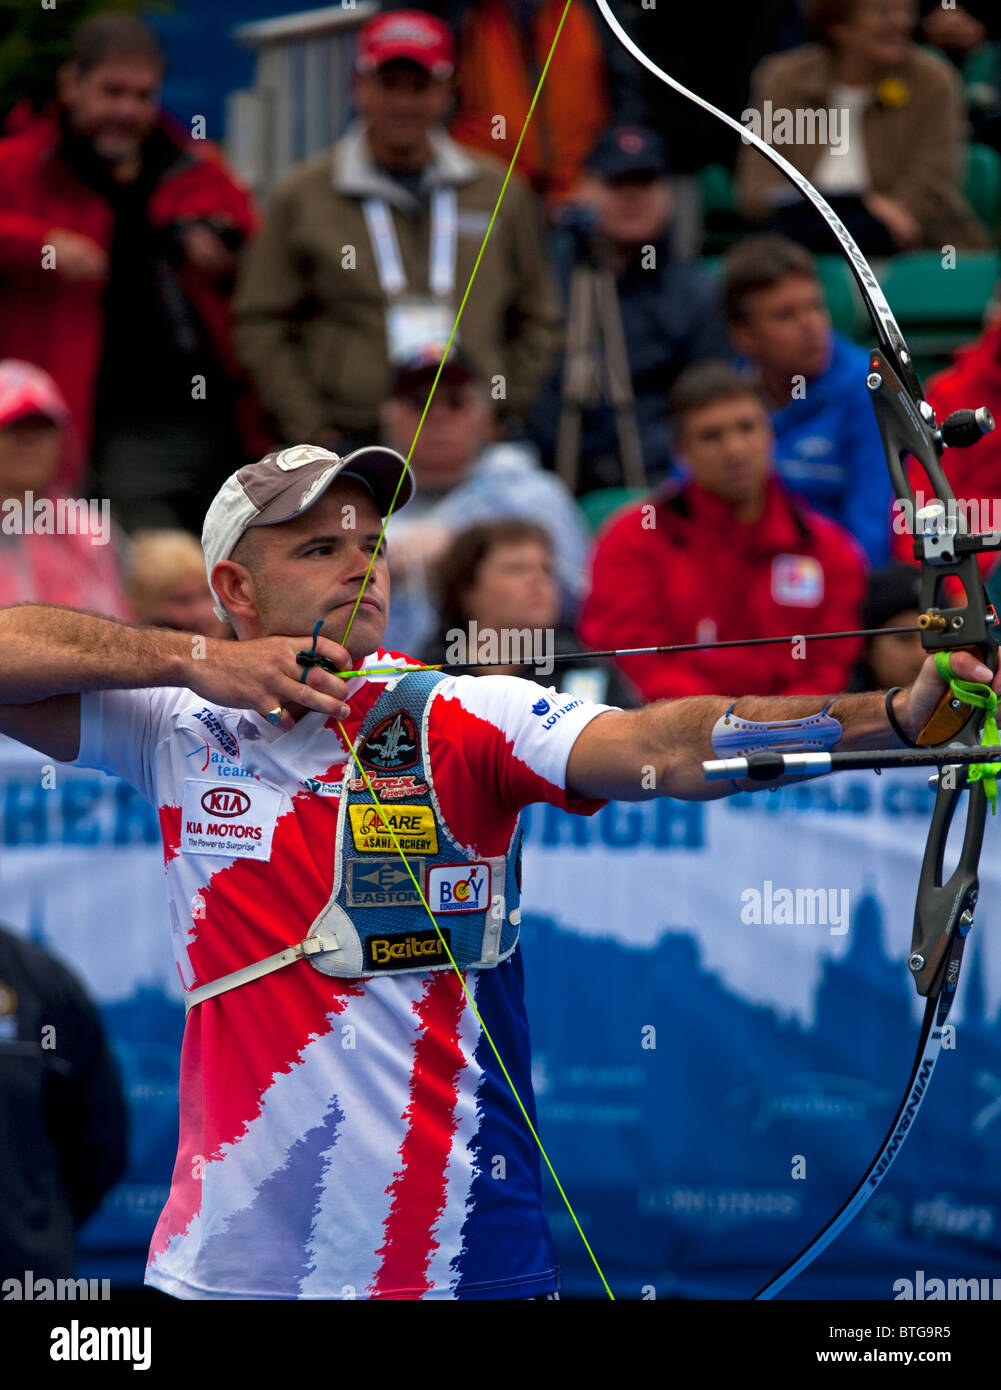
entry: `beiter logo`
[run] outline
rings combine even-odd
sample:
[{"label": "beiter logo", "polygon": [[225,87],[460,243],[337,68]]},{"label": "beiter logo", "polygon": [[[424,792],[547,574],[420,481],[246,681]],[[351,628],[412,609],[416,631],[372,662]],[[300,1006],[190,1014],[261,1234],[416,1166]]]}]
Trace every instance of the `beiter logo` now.
[{"label": "beiter logo", "polygon": [[201,806],[209,814],[222,817],[233,817],[244,814],[250,809],[251,799],[246,793],[234,788],[221,788],[204,793],[200,799]]},{"label": "beiter logo", "polygon": [[[436,929],[432,928],[395,936],[372,937],[365,940],[365,971],[412,970],[442,962],[448,962],[448,953],[451,949],[450,933],[447,928],[441,928],[441,937]],[[448,948],[448,952],[443,944],[442,937]]]}]

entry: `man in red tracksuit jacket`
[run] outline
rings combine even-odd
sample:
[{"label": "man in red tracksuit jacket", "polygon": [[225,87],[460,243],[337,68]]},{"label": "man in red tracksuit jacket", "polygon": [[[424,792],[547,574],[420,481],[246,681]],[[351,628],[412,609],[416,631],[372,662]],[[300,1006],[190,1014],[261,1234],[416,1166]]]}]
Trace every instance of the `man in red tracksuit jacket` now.
[{"label": "man in red tracksuit jacket", "polygon": [[[198,529],[205,502],[177,503],[192,488],[209,498],[246,452],[256,458],[267,440],[229,343],[228,302],[239,247],[256,226],[252,200],[206,141],[193,139],[158,111],[163,59],[155,35],[137,20],[123,15],[101,15],[79,27],[70,63],[60,76],[60,102],[0,144],[0,356],[32,361],[53,376],[69,406],[78,441],[75,459],[56,482],[61,491],[78,492],[91,451],[95,451],[96,484],[125,524],[171,522]],[[160,510],[138,511],[149,494],[163,493]],[[242,439],[234,428],[234,411],[242,408]]]},{"label": "man in red tracksuit jacket", "polygon": [[[845,530],[788,492],[772,470],[774,438],[767,408],[752,382],[726,363],[710,361],[691,366],[679,378],[670,397],[676,444],[691,476],[685,481],[674,480],[613,518],[599,540],[593,558],[592,587],[579,628],[584,641],[594,649],[705,642],[857,629],[865,586],[865,556],[860,546]],[[844,688],[861,648],[856,639],[619,658],[619,666],[647,701],[730,691],[761,695],[832,694]]]}]

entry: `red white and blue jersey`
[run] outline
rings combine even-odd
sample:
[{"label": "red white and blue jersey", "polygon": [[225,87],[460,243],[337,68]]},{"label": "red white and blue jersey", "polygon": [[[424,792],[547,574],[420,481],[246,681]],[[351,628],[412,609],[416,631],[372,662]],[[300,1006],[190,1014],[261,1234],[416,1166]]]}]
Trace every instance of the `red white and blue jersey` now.
[{"label": "red white and blue jersey", "polygon": [[[539,1151],[454,971],[337,979],[301,961],[196,1005],[187,1016],[181,1056],[179,1145],[169,1197],[153,1236],[145,1282],[183,1298],[523,1298],[552,1291],[560,1282],[542,1200]],[[80,764],[125,778],[159,811],[175,959],[186,990],[212,981],[301,941],[332,894],[335,831],[346,752],[334,721],[311,711],[285,732],[254,712],[213,706],[186,688],[155,688],[82,694]],[[590,815],[603,803],[568,797],[564,779],[570,749],[586,724],[605,709],[512,677],[451,676],[441,683],[429,710],[428,749],[441,818],[476,855],[504,855],[521,808],[538,800]],[[520,949],[499,967],[465,973],[478,1010],[535,1124]],[[352,743],[388,677],[360,677],[347,683],[351,714],[344,727]],[[239,840],[226,835],[226,808],[250,799]],[[365,663],[384,667],[413,663],[379,649]]]}]

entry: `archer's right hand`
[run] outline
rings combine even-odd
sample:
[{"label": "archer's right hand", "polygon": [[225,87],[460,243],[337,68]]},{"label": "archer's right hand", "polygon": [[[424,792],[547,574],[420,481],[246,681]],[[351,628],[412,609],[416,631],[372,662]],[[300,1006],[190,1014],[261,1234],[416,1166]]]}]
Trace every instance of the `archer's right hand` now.
[{"label": "archer's right hand", "polygon": [[[346,704],[347,682],[315,666],[309,667],[305,683],[301,679],[303,668],[295,661],[298,651],[312,649],[313,637],[308,635],[299,638],[276,636],[240,641],[205,639],[205,657],[192,656],[188,664],[190,688],[213,703],[225,707],[252,709],[265,716],[279,706],[283,709],[280,727],[287,730],[295,725],[287,706],[298,705],[342,720],[351,712]],[[319,636],[315,653],[325,657],[340,670],[352,670],[352,659],[346,649],[327,638]]]}]

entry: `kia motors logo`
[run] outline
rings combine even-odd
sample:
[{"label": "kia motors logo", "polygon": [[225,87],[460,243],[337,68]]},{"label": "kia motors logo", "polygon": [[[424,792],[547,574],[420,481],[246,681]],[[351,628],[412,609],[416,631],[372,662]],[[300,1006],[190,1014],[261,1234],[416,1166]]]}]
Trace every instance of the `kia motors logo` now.
[{"label": "kia motors logo", "polygon": [[232,788],[207,791],[200,798],[202,808],[210,815],[224,817],[233,817],[244,814],[251,808],[251,798],[245,792]]}]

